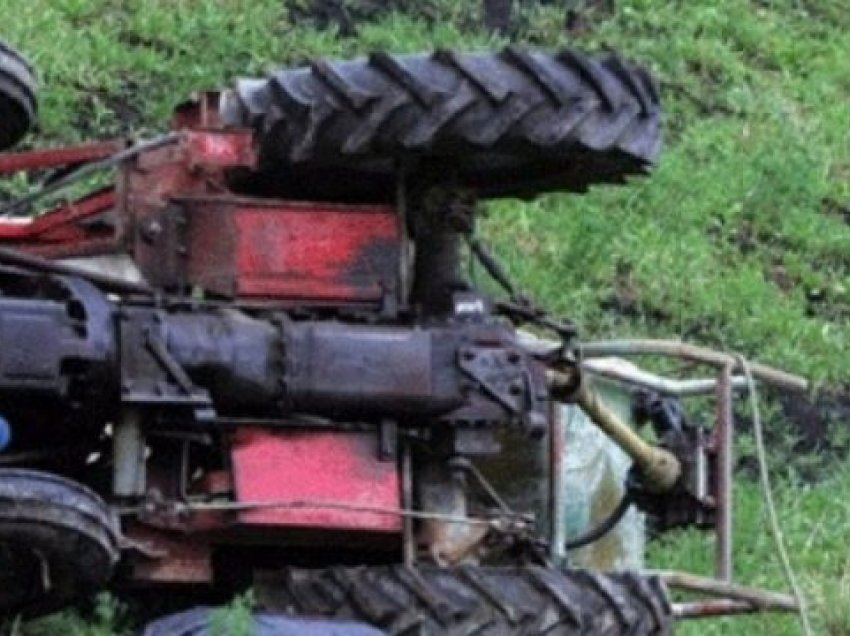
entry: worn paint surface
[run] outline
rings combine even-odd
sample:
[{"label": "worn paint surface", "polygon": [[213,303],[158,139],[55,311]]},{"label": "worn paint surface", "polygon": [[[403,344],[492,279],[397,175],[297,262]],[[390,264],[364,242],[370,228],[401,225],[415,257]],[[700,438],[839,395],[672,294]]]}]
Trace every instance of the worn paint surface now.
[{"label": "worn paint surface", "polygon": [[[241,503],[278,502],[282,504],[312,502],[397,510],[401,508],[400,484],[395,462],[378,460],[375,435],[358,433],[281,431],[273,432],[245,428],[237,432],[232,452],[233,474],[237,500]],[[245,525],[312,528],[366,532],[401,533],[401,516],[362,511],[303,506],[289,509],[284,505],[279,508],[268,507],[240,512],[240,522]]]},{"label": "worn paint surface", "polygon": [[400,236],[396,214],[392,208],[381,207],[339,206],[290,202],[261,205],[246,202],[222,203],[220,208],[196,201],[187,211],[187,278],[190,283],[212,291],[242,298],[266,298],[303,302],[379,302],[386,292],[394,288],[398,267]]}]

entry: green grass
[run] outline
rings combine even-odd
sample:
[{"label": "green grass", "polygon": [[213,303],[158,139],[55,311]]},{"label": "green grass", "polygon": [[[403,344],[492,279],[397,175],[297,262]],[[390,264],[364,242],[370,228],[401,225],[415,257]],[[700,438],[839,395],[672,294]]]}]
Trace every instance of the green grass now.
[{"label": "green grass", "polygon": [[[518,40],[549,47],[616,48],[651,67],[662,80],[667,116],[667,149],[654,175],[620,188],[598,188],[583,196],[548,195],[532,202],[494,201],[483,230],[523,286],[555,311],[576,321],[586,337],[641,335],[682,337],[734,350],[806,374],[823,387],[850,387],[848,320],[850,316],[850,41],[850,15],[843,0],[616,0],[613,11],[585,9],[586,29],[567,33],[560,3],[524,2]],[[379,47],[402,52],[449,46],[488,48],[502,45],[502,39],[480,31],[479,1],[434,0],[411,4],[419,15],[387,13],[349,38],[294,20],[284,5],[309,4],[303,0],[0,0],[0,35],[28,52],[42,74],[41,129],[26,145],[56,144],[119,134],[147,135],[162,129],[174,104],[195,90],[221,86],[240,75],[250,75],[315,56],[353,56]],[[813,486],[796,483],[793,470],[783,469],[781,516],[822,633],[850,634],[850,581],[844,535],[850,513],[840,494],[850,488],[850,472],[844,457],[835,475]],[[745,481],[737,490],[740,579],[781,588],[755,486]],[[653,563],[707,571],[710,553],[704,537],[688,532],[652,546]],[[759,617],[686,628],[682,633],[797,633],[793,619]],[[75,633],[103,633],[69,617]]]},{"label": "green grass", "polygon": [[[578,36],[565,33],[561,8],[526,3],[523,38],[545,46],[615,47],[650,66],[663,80],[668,132],[667,150],[656,173],[625,188],[599,188],[584,196],[551,195],[530,203],[498,202],[484,228],[523,284],[549,305],[577,321],[587,336],[643,334],[697,337],[702,341],[738,350],[808,375],[820,383],[848,385],[850,367],[844,363],[850,302],[850,232],[841,213],[850,204],[849,77],[843,72],[850,47],[840,0],[812,3],[741,0],[692,3],[643,0],[617,3],[616,13],[590,17],[593,28]],[[163,128],[174,103],[195,90],[226,85],[230,80],[315,56],[353,56],[379,47],[406,53],[440,46],[495,47],[501,40],[473,29],[478,1],[426,3],[447,16],[435,23],[396,13],[362,27],[354,39],[292,23],[278,1],[185,0],[181,2],[85,0],[0,0],[0,10],[15,17],[4,24],[2,35],[28,51],[43,76],[41,131],[30,143],[57,143],[127,133],[144,135]],[[634,299],[634,315],[622,317],[605,309],[625,281]]]},{"label": "green grass", "polygon": [[[850,475],[845,471],[817,485],[784,484],[775,492],[784,535],[798,578],[809,603],[816,633],[837,636],[850,634],[850,556],[847,551],[845,532],[850,506],[835,494],[850,489]],[[735,519],[735,571],[737,582],[777,590],[787,590],[762,506],[762,493],[757,484],[746,482],[737,487],[735,501],[737,515]],[[685,531],[668,535],[651,545],[648,559],[652,567],[710,573],[713,567],[713,545],[708,535],[695,531]],[[767,634],[798,634],[798,624],[795,617],[777,615],[770,617],[758,616],[694,622],[681,627],[676,633],[684,635]]]}]

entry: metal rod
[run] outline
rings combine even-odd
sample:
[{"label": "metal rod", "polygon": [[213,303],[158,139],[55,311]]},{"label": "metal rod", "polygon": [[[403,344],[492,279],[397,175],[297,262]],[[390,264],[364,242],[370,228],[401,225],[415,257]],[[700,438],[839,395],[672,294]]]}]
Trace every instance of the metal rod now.
[{"label": "metal rod", "polygon": [[674,455],[665,449],[652,445],[644,440],[612,411],[592,388],[589,382],[582,380],[574,396],[576,404],[580,406],[594,424],[598,427],[641,467],[647,486],[658,492],[663,492],[673,487],[681,474],[681,465]]},{"label": "metal rod", "polygon": [[449,459],[448,464],[450,468],[459,470],[465,472],[474,479],[477,485],[490,500],[493,503],[504,512],[510,514],[515,514],[504,500],[476,466],[467,458],[461,456],[456,456]]},{"label": "metal rod", "polygon": [[0,247],[0,263],[38,272],[67,276],[73,276],[85,279],[107,291],[135,294],[152,295],[153,291],[149,286],[91,272],[83,268],[65,264],[25,253],[14,249]]},{"label": "metal rod", "polygon": [[6,153],[0,154],[0,174],[6,174],[26,170],[41,170],[52,167],[72,165],[101,159],[120,151],[124,146],[124,142],[116,140],[69,147],[47,149],[18,153]]},{"label": "metal rod", "polygon": [[733,576],[732,556],[733,548],[733,498],[732,487],[734,455],[733,451],[734,423],[732,408],[731,365],[726,365],[720,369],[717,382],[716,417],[714,440],[717,462],[717,503],[715,523],[716,542],[715,549],[715,573],[717,578],[726,581],[731,581]]},{"label": "metal rod", "polygon": [[[582,362],[581,369],[594,376],[602,377],[626,384],[638,386],[666,395],[676,397],[684,397],[715,393],[717,382],[716,378],[705,378],[678,380],[657,375],[639,368],[629,368],[622,365],[613,365],[603,359],[590,359]],[[732,386],[735,391],[745,392],[747,388],[747,382],[744,376],[737,375],[732,377]]]},{"label": "metal rod", "polygon": [[142,424],[142,415],[138,408],[132,407],[125,407],[121,415],[120,421],[116,423],[113,433],[113,493],[119,497],[136,497],[144,495],[146,484],[146,447]]},{"label": "metal rod", "polygon": [[728,582],[676,571],[649,571],[646,575],[659,577],[669,588],[702,594],[723,599],[729,599],[753,605],[758,609],[780,609],[786,611],[797,611],[797,602],[792,596],[782,593],[744,586]]},{"label": "metal rod", "polygon": [[550,542],[550,559],[557,565],[562,565],[566,558],[566,525],[563,521],[563,517],[566,506],[565,478],[566,423],[562,405],[551,401],[550,454],[549,468],[550,474],[549,484]]},{"label": "metal rod", "polygon": [[[401,467],[402,503],[402,509],[411,509],[413,497],[412,484],[412,458],[410,444],[407,440],[402,443]],[[403,562],[406,566],[411,567],[416,564],[416,548],[413,524],[413,518],[409,516],[402,516],[403,544]]]},{"label": "metal rod", "polygon": [[[639,339],[635,340],[615,340],[583,343],[579,345],[579,350],[583,358],[615,356],[625,356],[656,355],[679,358],[717,367],[732,366],[737,369],[738,363],[735,357],[726,353],[677,341],[667,340]],[[750,367],[753,375],[764,382],[797,391],[808,391],[809,385],[806,379],[762,364],[751,363]]]},{"label": "metal rod", "polygon": [[[499,517],[490,519],[478,517],[471,517],[407,509],[363,505],[332,501],[293,500],[294,501],[258,501],[236,502],[190,502],[178,505],[190,511],[242,511],[276,509],[285,510],[298,510],[308,508],[326,509],[394,516],[425,520],[434,520],[461,525],[484,526],[496,529],[527,527],[527,521],[519,517],[507,519],[503,512]],[[144,512],[136,508],[125,508],[120,511],[125,514]]]},{"label": "metal rod", "polygon": [[796,608],[789,608],[782,606],[769,606],[765,607],[746,602],[727,599],[711,599],[711,600],[677,603],[672,604],[672,612],[675,619],[680,620],[708,618],[723,616],[750,614],[773,611],[774,612],[796,612]]},{"label": "metal rod", "polygon": [[180,133],[169,133],[150,140],[142,142],[100,160],[84,164],[73,172],[45,186],[33,193],[0,207],[0,217],[12,216],[24,214],[31,204],[101,171],[117,167],[122,163],[146,152],[176,143],[180,140]]}]

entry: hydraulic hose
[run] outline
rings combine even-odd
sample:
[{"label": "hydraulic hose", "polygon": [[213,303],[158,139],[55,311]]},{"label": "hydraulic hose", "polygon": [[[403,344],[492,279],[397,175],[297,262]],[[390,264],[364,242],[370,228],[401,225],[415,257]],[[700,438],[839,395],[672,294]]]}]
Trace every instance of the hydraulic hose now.
[{"label": "hydraulic hose", "polygon": [[565,546],[568,551],[580,548],[595,542],[601,539],[618,525],[630,507],[633,502],[631,495],[627,492],[607,518],[603,520],[600,524],[588,531],[570,540],[566,541]]}]

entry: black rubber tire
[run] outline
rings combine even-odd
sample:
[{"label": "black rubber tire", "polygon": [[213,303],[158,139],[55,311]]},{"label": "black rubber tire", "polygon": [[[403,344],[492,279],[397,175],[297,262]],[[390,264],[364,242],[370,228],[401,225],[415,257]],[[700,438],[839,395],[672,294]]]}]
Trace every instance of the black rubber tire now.
[{"label": "black rubber tire", "polygon": [[29,470],[5,468],[0,470],[0,616],[34,616],[57,610],[75,600],[102,588],[109,580],[119,556],[118,524],[103,501],[93,492],[81,485],[58,475]]},{"label": "black rubber tire", "polygon": [[221,115],[226,124],[252,127],[257,133],[262,169],[284,194],[352,199],[392,199],[399,159],[417,159],[460,184],[474,188],[483,196],[530,196],[546,190],[584,191],[591,183],[620,182],[628,175],[645,172],[657,158],[661,148],[661,110],[658,86],[646,71],[611,54],[596,58],[569,50],[553,55],[510,47],[496,54],[464,54],[442,50],[431,55],[395,57],[379,51],[364,59],[342,62],[313,61],[308,67],[280,71],[265,80],[242,80],[222,98]]},{"label": "black rubber tire", "polygon": [[36,115],[36,92],[37,86],[33,70],[25,58],[0,40],[0,151],[16,144],[33,125]]},{"label": "black rubber tire", "polygon": [[404,634],[464,636],[543,635],[645,636],[670,634],[672,630],[672,611],[664,585],[658,578],[631,573],[604,574],[572,569],[557,570],[534,567],[462,567],[456,568],[385,566],[314,570],[291,570],[259,577],[256,588],[260,605],[267,609],[296,615],[362,621],[383,630],[389,635]]}]

